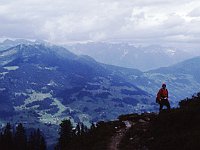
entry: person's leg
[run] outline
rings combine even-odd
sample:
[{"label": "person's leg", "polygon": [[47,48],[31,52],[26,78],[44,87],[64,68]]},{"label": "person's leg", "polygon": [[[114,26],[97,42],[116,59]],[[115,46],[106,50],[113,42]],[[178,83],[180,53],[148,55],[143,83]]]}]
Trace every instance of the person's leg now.
[{"label": "person's leg", "polygon": [[168,100],[166,100],[166,105],[168,110],[170,110],[171,109],[170,104]]},{"label": "person's leg", "polygon": [[163,108],[163,101],[162,100],[159,102],[160,106],[159,110],[160,112]]},{"label": "person's leg", "polygon": [[170,104],[168,100],[166,99],[164,100],[163,101],[163,105],[167,107],[167,110],[170,110]]}]

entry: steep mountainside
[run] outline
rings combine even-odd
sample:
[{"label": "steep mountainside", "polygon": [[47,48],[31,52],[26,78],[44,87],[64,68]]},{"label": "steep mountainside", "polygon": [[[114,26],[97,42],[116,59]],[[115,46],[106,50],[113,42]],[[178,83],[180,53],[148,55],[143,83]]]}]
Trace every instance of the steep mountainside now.
[{"label": "steep mountainside", "polygon": [[200,57],[195,57],[193,58],[192,58],[182,62],[169,67],[165,67],[150,71],[148,72],[152,73],[156,73],[171,74],[177,75],[180,74],[186,74],[194,76],[194,78],[196,82],[200,82],[200,74],[199,76],[200,72],[199,67],[200,61]]},{"label": "steep mountainside", "polygon": [[161,86],[161,85],[164,81],[167,85],[167,86],[169,93],[169,98],[172,104],[177,106],[179,100],[191,96],[191,93],[194,93],[200,90],[200,75],[199,69],[200,61],[200,57],[194,57],[196,58],[189,59],[187,60],[172,66],[149,71],[147,72],[142,72],[138,70],[133,69],[129,69],[120,67],[112,66],[105,65],[112,73],[126,79],[128,82],[132,83],[138,87],[149,93],[150,93],[155,97],[158,90]]},{"label": "steep mountainside", "polygon": [[[168,85],[168,87],[170,90],[172,100],[176,101],[176,103],[178,99],[182,99],[185,97],[190,97],[191,95],[191,93],[195,93],[200,90],[200,72],[199,68],[200,62],[200,57],[195,57],[182,62],[175,65],[169,67],[161,68],[144,73],[144,77],[146,77],[149,79],[153,80],[158,84],[162,82],[166,82]],[[147,91],[150,92],[148,89],[142,88],[142,89]]]},{"label": "steep mountainside", "polygon": [[4,40],[1,44],[0,42],[0,51],[7,49],[11,47],[18,46],[16,45],[23,44],[31,44],[42,43],[38,41],[35,41],[35,42],[28,40],[23,39],[19,39],[13,40],[8,39]]},{"label": "steep mountainside", "polygon": [[[62,119],[69,117],[74,121],[77,122],[81,121],[87,124],[92,121],[111,119],[121,114],[132,112],[138,112],[155,109],[153,108],[151,95],[128,82],[123,78],[113,73],[103,65],[86,56],[77,56],[63,48],[55,46],[47,46],[39,44],[34,44],[32,45],[19,45],[0,52],[0,112],[2,121],[21,122],[36,126],[40,124],[44,130],[48,133],[53,134],[56,129],[54,125],[58,125]],[[46,128],[43,126],[50,126],[50,128]],[[55,130],[50,133],[50,129]]]}]

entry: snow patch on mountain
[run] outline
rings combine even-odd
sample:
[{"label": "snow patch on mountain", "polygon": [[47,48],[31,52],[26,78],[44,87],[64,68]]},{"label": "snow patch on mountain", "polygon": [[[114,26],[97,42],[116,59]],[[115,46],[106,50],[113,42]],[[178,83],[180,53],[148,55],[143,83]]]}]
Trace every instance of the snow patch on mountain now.
[{"label": "snow patch on mountain", "polygon": [[19,66],[8,66],[6,67],[2,67],[5,69],[9,71],[11,71],[19,69]]},{"label": "snow patch on mountain", "polygon": [[127,52],[129,51],[125,49],[124,48],[123,53],[120,59],[124,59],[122,58],[126,57],[126,54],[127,56],[129,52]]},{"label": "snow patch on mountain", "polygon": [[51,80],[50,81],[47,85],[49,86],[53,86],[54,87],[58,86],[58,85],[55,81]]},{"label": "snow patch on mountain", "polygon": [[168,54],[169,56],[173,56],[178,52],[174,49],[170,49],[170,47],[168,50],[168,47],[165,51],[167,55]]}]

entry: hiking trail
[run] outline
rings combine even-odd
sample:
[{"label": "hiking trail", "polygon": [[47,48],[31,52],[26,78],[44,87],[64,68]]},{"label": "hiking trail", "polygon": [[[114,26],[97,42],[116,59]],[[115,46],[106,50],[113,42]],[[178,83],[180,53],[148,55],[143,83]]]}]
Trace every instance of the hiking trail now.
[{"label": "hiking trail", "polygon": [[117,131],[113,137],[112,135],[110,146],[109,144],[108,150],[119,150],[118,148],[118,144],[119,145],[121,140],[122,140],[123,137],[129,129],[130,128],[132,127],[132,123],[129,121],[124,121],[125,125],[125,128],[122,128]]}]

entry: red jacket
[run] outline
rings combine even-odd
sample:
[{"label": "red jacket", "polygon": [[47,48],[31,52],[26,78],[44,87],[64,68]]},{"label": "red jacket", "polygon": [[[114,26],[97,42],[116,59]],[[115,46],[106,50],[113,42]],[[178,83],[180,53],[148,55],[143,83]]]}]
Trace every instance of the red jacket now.
[{"label": "red jacket", "polygon": [[157,99],[160,100],[162,98],[167,98],[168,100],[168,90],[166,89],[161,88],[157,94]]}]

